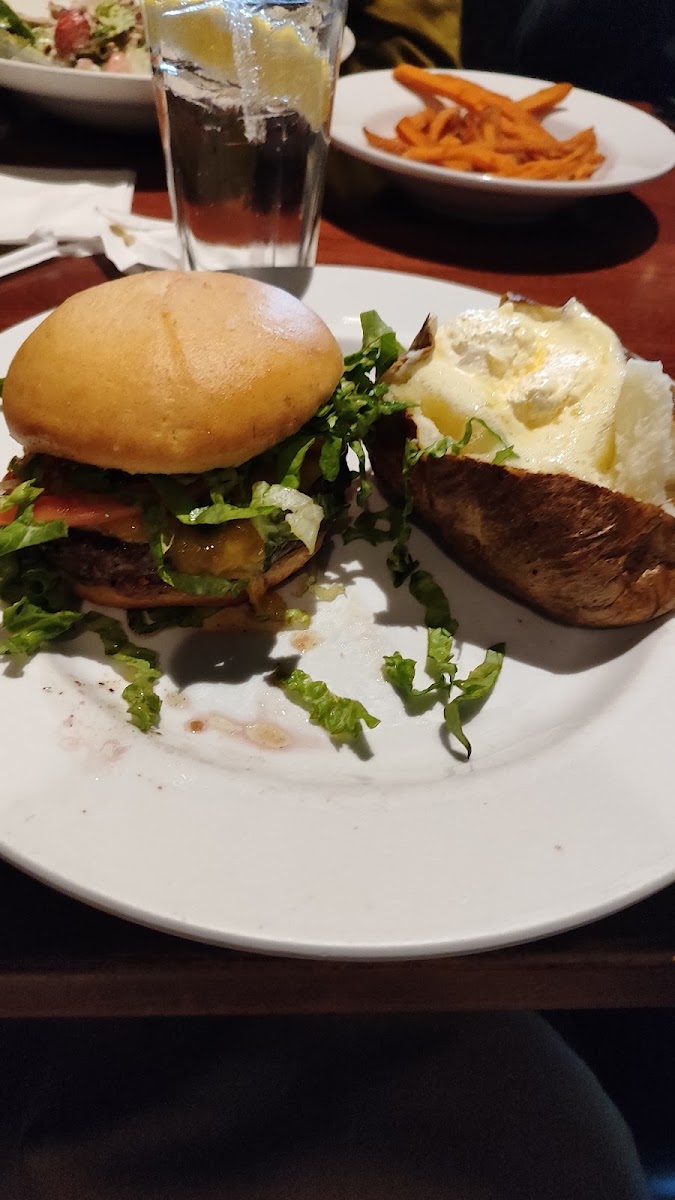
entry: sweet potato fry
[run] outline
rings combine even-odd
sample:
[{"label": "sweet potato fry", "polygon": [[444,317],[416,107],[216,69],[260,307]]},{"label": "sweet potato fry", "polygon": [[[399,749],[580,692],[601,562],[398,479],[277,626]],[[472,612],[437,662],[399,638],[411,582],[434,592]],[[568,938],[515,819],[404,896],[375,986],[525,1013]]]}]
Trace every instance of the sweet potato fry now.
[{"label": "sweet potato fry", "polygon": [[558,144],[556,139],[533,118],[523,112],[517,112],[503,112],[501,125],[504,133],[517,137],[525,144],[535,150],[544,150],[548,148],[553,148]]},{"label": "sweet potato fry", "polygon": [[394,78],[423,100],[424,107],[399,119],[394,138],[385,138],[364,128],[364,135],[373,147],[417,162],[447,167],[455,170],[495,174],[504,177],[537,180],[565,181],[589,178],[604,160],[598,149],[594,129],[583,129],[566,139],[558,139],[541,125],[541,120],[566,98],[572,86],[564,83],[551,85],[517,101],[479,86],[454,74],[440,74],[405,64],[394,69]]},{"label": "sweet potato fry", "polygon": [[409,119],[411,123],[415,128],[424,130],[428,129],[429,125],[436,114],[434,110],[426,107],[411,115]]},{"label": "sweet potato fry", "polygon": [[420,128],[420,123],[413,117],[408,116],[401,119],[396,126],[396,134],[400,140],[411,146],[423,145],[427,143],[428,139],[424,128]]},{"label": "sweet potato fry", "polygon": [[446,152],[446,158],[452,159],[458,164],[465,164],[469,169],[480,172],[493,172],[499,169],[499,160],[497,155],[478,143],[472,143],[458,147],[450,153]]},{"label": "sweet potato fry", "polygon": [[394,154],[400,155],[408,148],[407,144],[403,142],[398,138],[386,138],[371,131],[364,127],[363,131],[366,138],[370,145],[377,149]]},{"label": "sweet potato fry", "polygon": [[523,109],[540,120],[551,112],[564,100],[572,89],[572,85],[567,83],[558,83],[538,91],[515,102]]},{"label": "sweet potato fry", "polygon": [[457,131],[457,135],[462,142],[467,143],[480,138],[480,118],[478,113],[466,113]]},{"label": "sweet potato fry", "polygon": [[497,95],[459,77],[442,75],[408,64],[402,64],[394,68],[393,75],[394,79],[409,89],[418,92],[425,91],[436,96],[453,101],[468,111],[476,112],[489,105]]},{"label": "sweet potato fry", "polygon": [[433,142],[438,141],[444,136],[449,133],[453,133],[460,121],[460,110],[455,106],[444,106],[435,113],[430,121],[427,129],[429,140]]},{"label": "sweet potato fry", "polygon": [[435,145],[430,144],[414,146],[410,146],[403,152],[402,157],[413,161],[424,162],[432,164],[437,164],[441,162],[451,153],[456,149],[461,149],[461,143],[456,139],[450,139],[455,145],[449,145],[447,141],[442,141]]},{"label": "sweet potato fry", "polygon": [[591,176],[605,160],[604,156],[598,154],[584,161],[577,166],[569,177],[574,180],[578,180],[587,178]]},{"label": "sweet potato fry", "polygon": [[565,141],[559,143],[566,153],[581,147],[596,150],[597,144],[595,133],[593,129],[589,128],[574,135]]},{"label": "sweet potato fry", "polygon": [[436,74],[408,64],[403,64],[393,69],[394,78],[405,86],[415,85],[419,88],[426,88],[437,96],[453,101],[470,112],[479,112],[488,107],[494,106],[528,129],[537,130],[539,134],[551,138],[530,114],[510,98],[490,91],[480,86],[455,75]]},{"label": "sweet potato fry", "polygon": [[571,153],[562,159],[544,159],[528,162],[515,169],[514,173],[516,177],[528,179],[568,181],[577,178],[586,178],[599,164],[602,156],[590,155],[582,149]]},{"label": "sweet potato fry", "polygon": [[479,126],[482,139],[485,145],[491,149],[494,149],[500,132],[501,120],[501,115],[498,110],[493,105],[484,110],[480,115],[479,122]]},{"label": "sweet potato fry", "polygon": [[404,85],[412,92],[428,107],[435,111],[439,111],[447,107],[441,99],[424,83],[417,85],[411,83]]}]

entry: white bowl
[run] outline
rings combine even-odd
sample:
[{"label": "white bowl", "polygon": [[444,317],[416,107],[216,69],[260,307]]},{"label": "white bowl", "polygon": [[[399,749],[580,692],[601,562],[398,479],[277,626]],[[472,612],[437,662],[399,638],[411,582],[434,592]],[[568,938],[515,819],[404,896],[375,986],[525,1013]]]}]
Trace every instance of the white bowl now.
[{"label": "white bowl", "polygon": [[15,59],[0,59],[0,86],[24,94],[41,107],[53,114],[88,125],[111,129],[136,131],[152,129],[156,123],[152,76],[143,74],[121,74],[78,70],[44,64],[23,62]]},{"label": "white bowl", "polygon": [[[576,88],[543,124],[557,137],[566,138],[591,125],[595,129],[600,150],[607,159],[589,180],[564,182],[513,179],[459,171],[400,158],[370,146],[363,132],[364,125],[381,136],[392,137],[398,120],[422,106],[422,100],[394,80],[390,70],[351,75],[338,80],[332,127],[332,142],[347,153],[386,170],[396,177],[396,181],[424,204],[441,212],[453,212],[470,217],[512,219],[541,215],[578,198],[624,191],[668,172],[675,164],[675,135],[668,127],[639,109],[611,98]],[[455,74],[516,100],[547,85],[546,81],[483,71],[444,71],[440,74]]]},{"label": "white bowl", "polygon": [[[88,125],[117,130],[139,131],[153,129],[156,124],[152,76],[144,74],[107,73],[98,71],[82,71],[49,64],[33,63],[12,59],[0,59],[0,86],[26,95],[36,104],[57,116]],[[341,63],[350,56],[355,46],[354,36],[350,28],[345,28],[341,52]]]}]

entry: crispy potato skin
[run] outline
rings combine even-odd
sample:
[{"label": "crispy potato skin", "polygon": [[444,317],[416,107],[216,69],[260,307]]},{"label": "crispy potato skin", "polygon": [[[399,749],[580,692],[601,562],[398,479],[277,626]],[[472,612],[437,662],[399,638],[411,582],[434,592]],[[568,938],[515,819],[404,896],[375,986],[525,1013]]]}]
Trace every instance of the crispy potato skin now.
[{"label": "crispy potato skin", "polygon": [[[522,601],[552,619],[568,625],[602,628],[625,626],[648,621],[675,609],[675,518],[658,507],[569,476],[530,472],[512,467],[493,465],[462,456],[421,460],[409,474],[415,514],[427,523],[450,555],[484,582]],[[401,468],[405,437],[415,438],[416,426],[404,413],[378,421],[370,446],[371,460],[376,477],[389,497],[402,498]]]}]

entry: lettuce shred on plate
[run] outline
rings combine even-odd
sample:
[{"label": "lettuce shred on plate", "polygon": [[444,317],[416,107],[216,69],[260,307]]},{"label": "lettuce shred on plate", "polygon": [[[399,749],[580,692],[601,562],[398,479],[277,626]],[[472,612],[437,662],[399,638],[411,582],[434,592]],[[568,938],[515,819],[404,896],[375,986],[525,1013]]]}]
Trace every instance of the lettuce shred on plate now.
[{"label": "lettuce shred on plate", "polygon": [[277,683],[283,689],[288,697],[307,710],[311,722],[322,727],[335,739],[354,740],[362,733],[362,723],[372,730],[381,722],[369,713],[359,701],[338,696],[331,692],[324,682],[311,679],[304,671],[297,668],[285,676],[277,675]]},{"label": "lettuce shred on plate", "polygon": [[[212,471],[201,477],[199,500],[195,499],[195,478],[188,476],[122,476],[120,472],[71,463],[62,467],[75,487],[128,501],[139,508],[157,574],[167,584],[194,596],[236,594],[245,588],[249,580],[176,571],[171,565],[167,521],[191,526],[223,524],[233,520],[250,520],[262,541],[266,561],[272,560],[280,545],[296,539],[313,550],[322,519],[348,521],[340,483],[352,476],[358,516],[343,528],[344,541],[391,542],[387,562],[395,588],[405,583],[422,608],[427,632],[426,669],[431,681],[423,688],[415,687],[416,663],[395,651],[384,659],[383,674],[412,712],[441,703],[447,732],[472,753],[461,722],[469,708],[489,696],[501,669],[504,646],[490,647],[483,662],[463,679],[458,678],[453,644],[457,626],[441,587],[408,550],[412,506],[409,495],[402,508],[370,509],[371,484],[366,471],[365,441],[376,420],[402,410],[406,405],[389,399],[383,376],[402,351],[393,331],[374,312],[362,313],[363,347],[345,359],[343,376],[334,393],[303,428],[273,450],[238,467]],[[0,515],[13,512],[0,526],[0,597],[5,604],[0,651],[1,655],[26,657],[80,635],[92,634],[128,683],[123,692],[132,724],[146,732],[158,724],[161,703],[154,689],[161,673],[156,652],[131,641],[120,621],[95,611],[84,611],[42,548],[69,536],[66,519],[36,520],[33,505],[44,491],[46,467],[39,455],[12,463],[12,478],[0,500]],[[357,700],[334,695],[325,684],[296,669],[274,680],[290,699],[307,710],[310,720],[339,740],[353,740],[380,722]],[[142,636],[173,627],[200,627],[209,610],[179,606],[130,610],[127,620],[131,632]],[[319,477],[310,497],[300,490],[302,465],[313,452]],[[408,442],[403,464],[404,480],[421,453],[415,443]],[[345,465],[348,450],[356,457],[357,470],[350,473]],[[452,452],[460,453],[470,439],[470,429]]]},{"label": "lettuce shred on plate", "polygon": [[[392,506],[373,512],[367,508],[345,532],[345,541],[363,539],[374,545],[388,540],[394,543],[386,561],[395,588],[407,582],[411,595],[422,606],[427,634],[426,671],[432,681],[423,688],[415,688],[417,664],[413,659],[405,658],[397,651],[384,657],[383,675],[401,696],[409,712],[418,712],[440,702],[443,707],[444,724],[449,736],[457,738],[470,758],[472,748],[463,728],[462,716],[470,714],[472,707],[487,699],[494,687],[502,667],[505,651],[503,642],[489,647],[483,661],[463,679],[458,677],[454,638],[459,624],[452,616],[446,595],[431,573],[420,568],[419,562],[412,557],[408,547],[412,506],[408,484],[410,468],[428,451],[420,449],[412,440],[407,440],[402,467],[406,498],[403,508]],[[470,443],[472,421],[468,421],[462,439],[450,444],[448,438],[430,448],[432,454],[461,453]],[[513,456],[510,447],[504,447],[499,462]],[[451,698],[453,687],[458,693]]]}]

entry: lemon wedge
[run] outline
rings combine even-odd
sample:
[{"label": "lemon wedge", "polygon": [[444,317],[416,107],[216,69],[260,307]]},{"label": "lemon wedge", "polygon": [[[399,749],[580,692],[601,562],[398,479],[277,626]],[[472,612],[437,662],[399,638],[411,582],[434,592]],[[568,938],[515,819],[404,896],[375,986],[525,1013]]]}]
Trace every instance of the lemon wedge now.
[{"label": "lemon wedge", "polygon": [[225,5],[208,0],[192,0],[178,5],[174,0],[146,0],[146,22],[150,44],[166,59],[184,60],[194,64],[217,83],[239,85],[246,93],[250,105],[252,93],[258,110],[271,107],[278,111],[299,112],[313,129],[319,129],[330,115],[331,72],[328,60],[317,44],[304,36],[300,29],[288,20],[273,22],[258,14],[251,16],[239,13],[233,20]]}]

